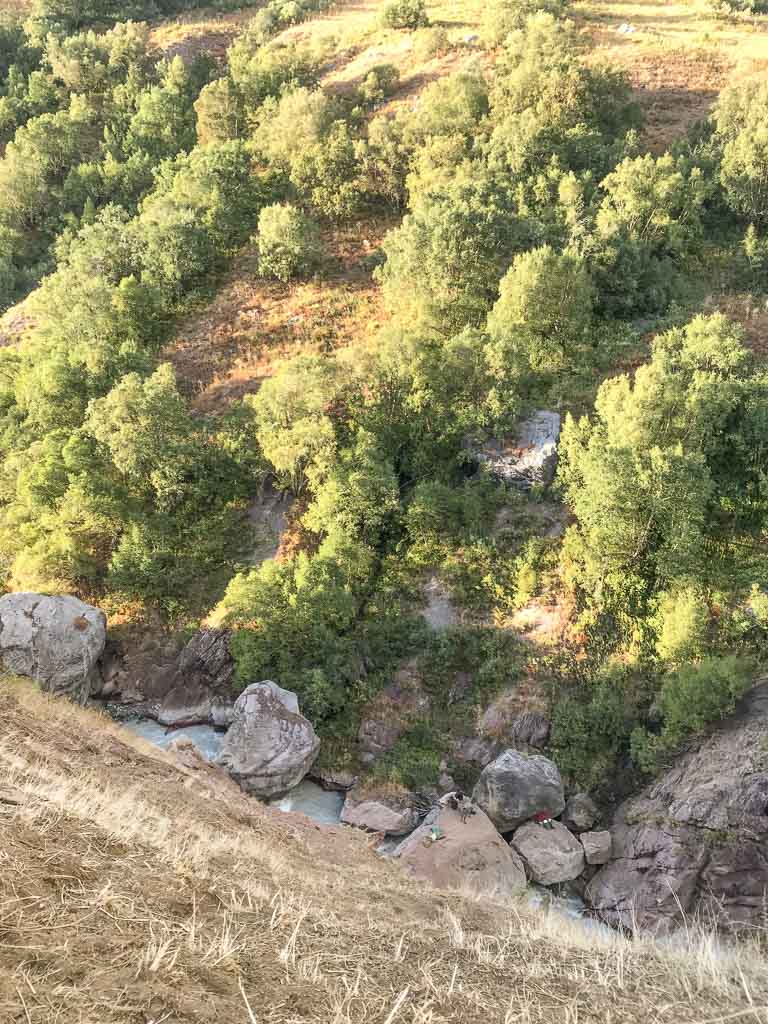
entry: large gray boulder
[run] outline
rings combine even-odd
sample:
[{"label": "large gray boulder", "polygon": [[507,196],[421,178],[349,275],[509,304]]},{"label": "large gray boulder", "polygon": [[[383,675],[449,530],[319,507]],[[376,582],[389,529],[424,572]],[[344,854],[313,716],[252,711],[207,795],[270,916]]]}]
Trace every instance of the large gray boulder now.
[{"label": "large gray boulder", "polygon": [[82,704],[101,687],[101,679],[98,664],[106,643],[106,617],[102,611],[71,596],[48,596],[35,593],[14,593],[0,597],[0,660],[5,671],[33,678],[43,690],[68,697]]},{"label": "large gray boulder", "polygon": [[618,807],[612,826],[612,860],[596,874],[585,890],[585,898],[602,919],[614,925],[662,933],[675,929],[684,920],[701,916],[717,922],[723,929],[764,925],[768,883],[768,682],[750,691],[733,716],[676,761],[675,765],[642,793]]},{"label": "large gray boulder", "polygon": [[[500,836],[490,820],[479,808],[464,821],[458,811],[444,805],[430,812],[424,823],[402,842],[393,854],[411,875],[439,889],[466,889],[485,895],[508,897],[520,892],[526,885],[525,871],[517,854]],[[430,833],[434,826],[443,837],[435,842],[430,841]]]},{"label": "large gray boulder", "polygon": [[362,791],[355,787],[347,793],[340,819],[343,823],[392,836],[404,835],[413,830],[418,823],[419,815],[413,806],[410,794],[387,794],[374,791]]},{"label": "large gray boulder", "polygon": [[547,812],[553,817],[558,817],[565,805],[563,786],[559,771],[554,763],[542,755],[529,756],[509,748],[483,769],[473,793],[474,800],[488,815],[501,833],[512,831],[539,812]]},{"label": "large gray boulder", "polygon": [[601,813],[587,793],[577,793],[568,798],[562,818],[563,823],[573,832],[585,832],[591,830],[599,819]]},{"label": "large gray boulder", "polygon": [[296,695],[268,681],[251,684],[239,696],[234,706],[234,720],[225,736],[217,763],[226,769],[244,790],[259,797],[267,798],[287,792],[301,781],[310,769],[319,751],[320,742],[310,722],[299,713]]},{"label": "large gray boulder", "polygon": [[550,828],[531,822],[523,825],[515,831],[512,841],[512,845],[524,862],[528,873],[532,880],[543,885],[552,885],[575,880],[585,869],[585,854],[581,843],[559,822],[555,821]]},{"label": "large gray boulder", "polygon": [[560,432],[560,416],[554,411],[539,410],[520,423],[513,438],[492,438],[475,450],[475,456],[480,464],[485,466],[492,475],[503,482],[528,490],[535,485],[548,485],[553,479],[557,463],[557,448]]}]

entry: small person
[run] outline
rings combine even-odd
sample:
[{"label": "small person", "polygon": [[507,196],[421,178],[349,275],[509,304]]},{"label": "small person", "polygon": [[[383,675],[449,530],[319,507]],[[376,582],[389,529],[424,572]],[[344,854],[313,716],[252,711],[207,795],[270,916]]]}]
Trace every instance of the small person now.
[{"label": "small person", "polygon": [[538,811],[534,816],[534,820],[540,825],[545,828],[550,829],[554,829],[554,822],[551,814],[552,813],[546,810]]}]

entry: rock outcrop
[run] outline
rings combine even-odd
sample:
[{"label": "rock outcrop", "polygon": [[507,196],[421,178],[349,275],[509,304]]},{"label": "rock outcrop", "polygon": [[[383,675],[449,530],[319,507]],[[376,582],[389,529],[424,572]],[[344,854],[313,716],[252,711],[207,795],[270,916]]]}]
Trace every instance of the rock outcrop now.
[{"label": "rock outcrop", "polygon": [[584,871],[585,865],[584,849],[581,844],[566,827],[556,820],[547,828],[535,823],[528,822],[516,830],[512,839],[512,845],[524,862],[529,878],[542,885],[552,885],[574,880]]},{"label": "rock outcrop", "polygon": [[218,763],[226,768],[243,789],[256,796],[267,798],[286,792],[300,782],[308,772],[318,753],[320,742],[310,722],[299,713],[297,697],[268,680],[248,686],[238,698],[234,706],[234,720],[224,738]]},{"label": "rock outcrop", "polygon": [[474,450],[475,457],[480,464],[485,466],[492,475],[503,482],[527,489],[535,485],[546,485],[552,482],[557,464],[557,448],[560,432],[560,417],[556,412],[541,410],[521,422],[514,437],[502,439],[492,438]]},{"label": "rock outcrop", "polygon": [[175,727],[209,723],[224,726],[230,724],[233,714],[226,708],[232,704],[226,697],[230,693],[235,665],[228,646],[228,635],[225,631],[214,629],[202,629],[191,638],[180,653],[173,684],[161,703],[157,719],[162,724]]},{"label": "rock outcrop", "polygon": [[488,815],[501,833],[512,831],[539,812],[546,811],[553,817],[558,817],[565,805],[562,780],[555,764],[543,755],[528,756],[509,748],[483,769],[473,793],[473,799]]},{"label": "rock outcrop", "polygon": [[563,822],[570,831],[577,832],[586,832],[592,829],[599,819],[600,814],[598,809],[590,797],[584,793],[577,793],[568,798],[562,817]]},{"label": "rock outcrop", "polygon": [[663,933],[675,928],[683,919],[701,915],[715,919],[725,929],[764,924],[768,890],[768,683],[763,683],[746,695],[735,715],[677,761],[676,765],[642,793],[619,807],[612,826],[612,860],[597,873],[586,888],[585,898],[603,920],[614,925]]},{"label": "rock outcrop", "polygon": [[71,596],[49,596],[27,592],[4,595],[0,600],[0,660],[5,671],[33,678],[43,690],[68,697],[82,704],[101,687],[99,660],[106,644],[106,617],[102,611]]},{"label": "rock outcrop", "polygon": [[[443,805],[431,811],[422,825],[403,841],[393,854],[413,876],[441,889],[468,888],[477,893],[508,897],[524,889],[526,884],[525,871],[517,854],[500,836],[490,820],[479,808],[463,822],[458,811]],[[433,826],[443,838],[433,842],[430,837]]]},{"label": "rock outcrop", "polygon": [[587,865],[603,865],[610,860],[612,848],[612,840],[610,831],[589,831],[581,833],[579,838],[584,850]]},{"label": "rock outcrop", "polygon": [[413,830],[419,822],[419,812],[413,806],[410,794],[385,794],[370,790],[361,791],[354,788],[347,793],[340,819],[343,823],[392,836],[402,836]]}]

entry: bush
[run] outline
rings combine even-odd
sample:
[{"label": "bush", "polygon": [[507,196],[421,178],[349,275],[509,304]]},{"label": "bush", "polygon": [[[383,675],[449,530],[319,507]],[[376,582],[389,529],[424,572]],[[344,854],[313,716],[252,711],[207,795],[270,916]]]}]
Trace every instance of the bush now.
[{"label": "bush", "polygon": [[570,0],[492,0],[486,4],[481,24],[482,37],[489,46],[501,45],[511,32],[522,29],[528,17],[541,10],[556,17],[562,16]]},{"label": "bush", "polygon": [[749,663],[732,655],[721,657],[709,657],[694,665],[683,666],[667,677],[663,683],[659,699],[663,723],[661,734],[653,735],[638,727],[632,734],[632,752],[634,758],[643,770],[650,772],[658,767],[662,759],[674,753],[686,740],[703,731],[705,727],[726,717],[734,711],[737,703],[753,682],[753,670]]},{"label": "bush", "polygon": [[390,64],[375,65],[368,73],[358,89],[358,94],[361,104],[368,107],[375,106],[393,93],[399,80],[399,72],[397,68]]},{"label": "bush", "polygon": [[383,22],[386,27],[398,29],[416,29],[430,25],[426,9],[425,0],[389,0],[384,9],[383,16]]},{"label": "bush", "polygon": [[273,204],[262,209],[258,223],[257,246],[259,262],[259,273],[267,277],[273,277],[284,282],[295,276],[309,273],[318,265],[320,258],[319,234],[317,224],[291,204]]}]

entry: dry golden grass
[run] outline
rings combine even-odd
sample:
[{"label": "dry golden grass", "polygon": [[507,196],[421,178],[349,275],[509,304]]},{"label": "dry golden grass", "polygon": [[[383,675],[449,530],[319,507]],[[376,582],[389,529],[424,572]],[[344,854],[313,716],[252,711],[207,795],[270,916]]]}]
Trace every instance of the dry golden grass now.
[{"label": "dry golden grass", "polygon": [[[573,6],[573,14],[591,40],[590,59],[626,68],[647,118],[645,141],[653,151],[661,151],[684,132],[693,122],[706,116],[721,89],[732,82],[765,72],[768,67],[768,18],[718,18],[705,0],[579,0]],[[623,24],[631,25],[635,32],[621,35],[617,30]]]},{"label": "dry golden grass", "polygon": [[18,1024],[192,1024],[257,1021],[261,1024],[449,1024],[565,1024],[657,1022],[667,1024],[740,1020],[767,1022],[768,985],[764,962],[755,947],[721,948],[708,936],[694,936],[668,949],[591,932],[555,914],[429,890],[405,878],[396,865],[379,861],[360,832],[322,826],[260,806],[215,772],[173,765],[171,757],[151,752],[101,716],[39,695],[29,684],[5,679],[0,692],[0,1021]]}]

